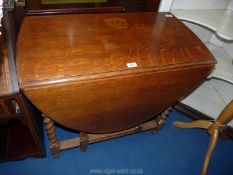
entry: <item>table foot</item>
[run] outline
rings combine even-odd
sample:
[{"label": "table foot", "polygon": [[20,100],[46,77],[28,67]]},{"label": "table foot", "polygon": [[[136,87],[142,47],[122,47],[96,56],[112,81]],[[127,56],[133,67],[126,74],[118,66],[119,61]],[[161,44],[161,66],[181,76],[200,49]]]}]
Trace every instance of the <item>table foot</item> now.
[{"label": "table foot", "polygon": [[207,129],[212,123],[212,122],[205,120],[196,120],[198,121],[187,122],[183,122],[177,121],[173,122],[173,124],[175,127],[186,128],[198,128]]},{"label": "table foot", "polygon": [[59,144],[57,140],[56,132],[54,127],[54,123],[50,118],[43,114],[42,115],[44,118],[44,125],[46,129],[48,138],[50,143],[50,149],[52,154],[55,158],[59,157]]}]

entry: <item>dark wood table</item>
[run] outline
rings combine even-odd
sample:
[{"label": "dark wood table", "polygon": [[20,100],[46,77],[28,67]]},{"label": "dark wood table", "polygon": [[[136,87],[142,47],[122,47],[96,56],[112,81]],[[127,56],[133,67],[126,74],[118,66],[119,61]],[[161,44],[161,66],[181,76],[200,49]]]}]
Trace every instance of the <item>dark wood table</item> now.
[{"label": "dark wood table", "polygon": [[43,144],[41,128],[42,121],[38,117],[35,109],[25,98],[21,92],[14,90],[13,86],[12,75],[10,69],[12,68],[9,60],[8,49],[3,35],[5,34],[0,27],[0,32],[4,33],[0,35],[0,162],[24,158],[30,156],[45,156],[45,152]]},{"label": "dark wood table", "polygon": [[41,110],[44,114],[54,155],[57,157],[59,150],[67,149],[67,145],[80,146],[72,141],[57,143],[52,122],[53,120],[69,128],[81,131],[81,146],[96,141],[98,137],[86,134],[98,134],[107,138],[109,133],[118,133],[131,128],[138,130],[137,126],[151,119],[176,103],[176,101],[186,95],[202,82],[214,66],[216,62],[212,55],[201,41],[182,23],[169,13],[132,13],[126,14],[117,13],[113,14],[80,14],[45,16],[29,16],[24,19],[19,35],[17,47],[17,69],[20,87],[31,102]]}]

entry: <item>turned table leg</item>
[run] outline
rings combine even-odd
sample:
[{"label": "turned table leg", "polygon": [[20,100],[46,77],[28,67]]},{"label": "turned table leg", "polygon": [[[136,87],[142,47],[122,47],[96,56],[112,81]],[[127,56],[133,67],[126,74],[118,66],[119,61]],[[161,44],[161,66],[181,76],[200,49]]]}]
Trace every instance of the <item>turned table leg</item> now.
[{"label": "turned table leg", "polygon": [[86,150],[87,152],[88,146],[88,142],[89,144],[88,138],[88,134],[84,132],[80,132],[80,147],[81,151],[85,152]]},{"label": "turned table leg", "polygon": [[79,137],[65,140],[60,140],[59,143],[56,136],[56,132],[54,127],[54,123],[49,117],[44,114],[41,115],[44,117],[44,125],[46,129],[48,137],[50,144],[50,149],[52,154],[56,159],[59,155],[60,151],[66,150],[72,148],[78,147],[80,146],[81,151],[85,152],[88,148],[88,144],[106,140],[113,138],[116,138],[121,136],[128,135],[142,131],[152,130],[152,132],[157,132],[157,130],[162,128],[163,127],[167,117],[171,111],[172,108],[169,108],[162,113],[154,120],[148,121],[138,126],[128,129],[122,131],[118,131],[113,133],[99,134],[89,134],[82,131],[80,131],[80,135]]},{"label": "turned table leg", "polygon": [[172,109],[172,107],[169,107],[168,109],[163,112],[158,116],[156,117],[155,121],[155,125],[156,125],[154,129],[151,130],[153,134],[156,134],[157,133],[159,129],[163,128],[164,124],[165,124],[166,120]]},{"label": "turned table leg", "polygon": [[210,158],[217,142],[219,134],[222,130],[223,127],[233,119],[233,99],[224,109],[216,120],[216,121],[213,122],[204,120],[199,120],[191,122],[183,122],[175,121],[173,124],[174,126],[182,128],[202,128],[207,130],[210,135],[211,136],[209,145],[203,164],[202,168],[201,175],[206,175],[207,170]]},{"label": "turned table leg", "polygon": [[54,123],[50,118],[43,114],[42,115],[44,118],[44,123],[47,133],[50,144],[50,149],[52,154],[56,159],[59,155],[59,144],[57,140],[56,132],[54,127]]}]

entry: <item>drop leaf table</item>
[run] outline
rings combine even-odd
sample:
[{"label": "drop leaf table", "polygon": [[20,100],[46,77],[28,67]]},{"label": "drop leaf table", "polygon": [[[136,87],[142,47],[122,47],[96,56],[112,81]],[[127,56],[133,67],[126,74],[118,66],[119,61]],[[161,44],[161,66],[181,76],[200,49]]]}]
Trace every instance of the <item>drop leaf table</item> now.
[{"label": "drop leaf table", "polygon": [[[88,144],[136,132],[150,129],[154,131],[163,123],[170,110],[170,108],[176,101],[189,93],[202,82],[213,68],[216,62],[212,55],[202,42],[181,22],[169,13],[144,13],[73,14],[61,15],[29,16],[25,17],[20,30],[17,46],[17,69],[20,88],[31,102],[43,113],[45,125],[47,129],[53,155],[57,157],[60,151],[78,146],[85,151]],[[56,122],[68,128],[80,131],[80,137],[62,141],[57,140],[53,122]]]}]

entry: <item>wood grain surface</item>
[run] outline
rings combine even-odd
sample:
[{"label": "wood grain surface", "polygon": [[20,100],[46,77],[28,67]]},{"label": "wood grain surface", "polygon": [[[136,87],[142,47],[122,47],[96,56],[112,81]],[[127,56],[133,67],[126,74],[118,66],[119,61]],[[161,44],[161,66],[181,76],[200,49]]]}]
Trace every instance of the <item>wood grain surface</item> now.
[{"label": "wood grain surface", "polygon": [[19,79],[21,85],[29,81],[38,81],[52,79],[57,79],[70,77],[113,72],[129,70],[126,63],[136,62],[138,66],[137,69],[150,68],[158,69],[167,66],[194,63],[192,62],[210,61],[213,57],[203,44],[193,33],[174,17],[166,17],[164,13],[134,13],[132,14],[95,14],[65,15],[43,16],[30,16],[25,18],[22,25],[19,37],[17,59]]},{"label": "wood grain surface", "polygon": [[[7,52],[5,44],[3,37],[3,35],[0,35],[0,96],[7,95],[13,92],[11,84],[11,82],[9,68],[7,53]],[[1,27],[0,30],[1,32]]]},{"label": "wood grain surface", "polygon": [[[26,95],[41,111],[54,120],[68,127],[91,133],[105,133],[123,130],[137,125],[155,116],[172,105],[179,99],[189,92],[203,80],[214,66],[215,62],[214,58],[204,45],[190,30],[174,17],[166,13],[138,13],[118,14],[80,14],[45,16],[30,16],[25,18],[20,31],[17,47],[17,67],[20,87]],[[133,63],[134,67],[128,67],[126,63]]]}]

